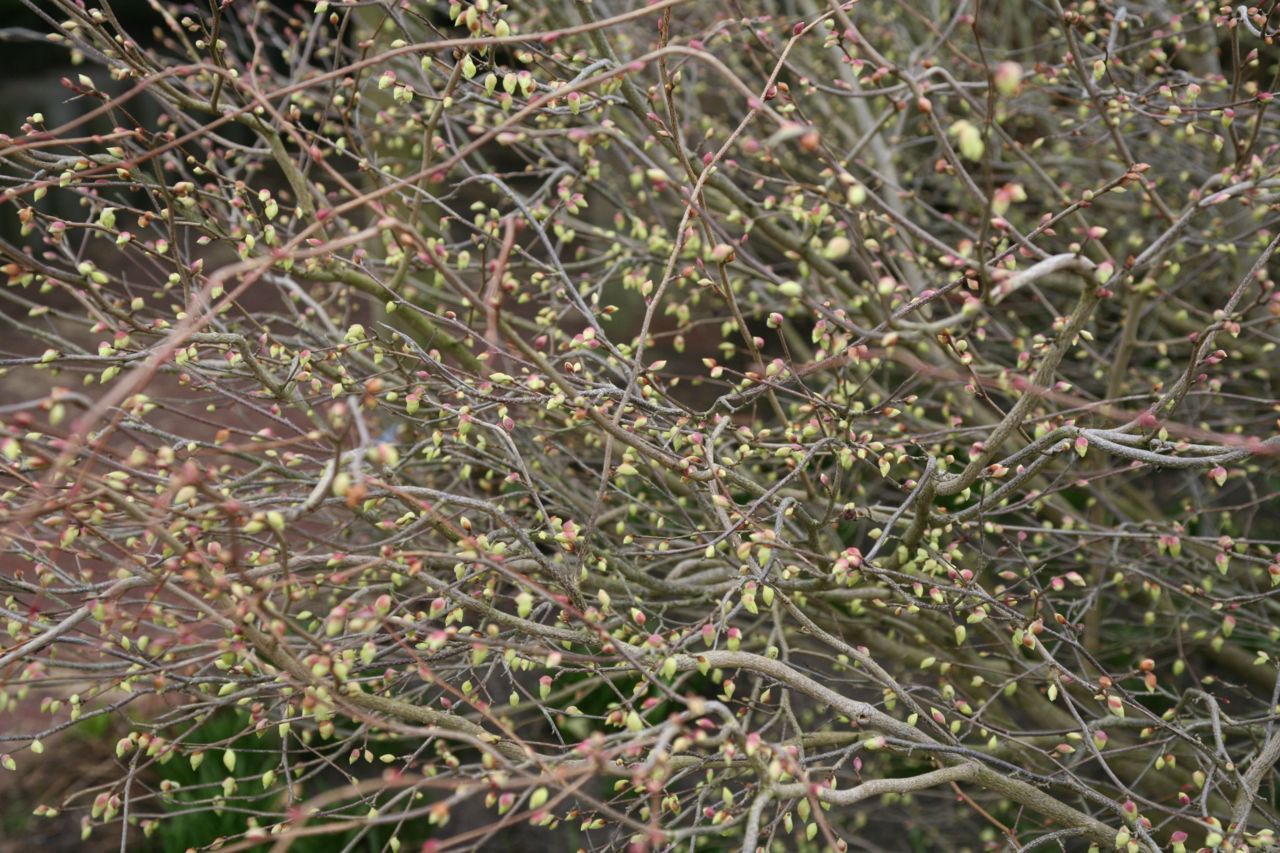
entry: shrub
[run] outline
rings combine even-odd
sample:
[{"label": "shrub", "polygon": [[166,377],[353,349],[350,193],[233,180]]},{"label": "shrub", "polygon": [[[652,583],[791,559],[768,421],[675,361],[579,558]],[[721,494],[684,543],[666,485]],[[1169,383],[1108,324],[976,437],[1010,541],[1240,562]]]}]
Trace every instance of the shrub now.
[{"label": "shrub", "polygon": [[36,812],[83,815],[83,833],[139,845],[176,812],[233,816],[153,836],[166,846],[330,843],[337,847],[740,848],[1236,849],[1271,845],[1276,824],[1277,409],[1277,128],[1270,103],[1280,67],[1266,13],[1199,2],[989,4],[694,2],[158,3],[122,22],[125,3],[39,0],[38,31],[75,66],[64,82],[74,115],[53,122],[38,114],[2,138],[7,347],[3,425],[1,706],[29,712],[0,736],[8,772],[39,762],[43,744],[87,714],[122,717],[116,773]]}]

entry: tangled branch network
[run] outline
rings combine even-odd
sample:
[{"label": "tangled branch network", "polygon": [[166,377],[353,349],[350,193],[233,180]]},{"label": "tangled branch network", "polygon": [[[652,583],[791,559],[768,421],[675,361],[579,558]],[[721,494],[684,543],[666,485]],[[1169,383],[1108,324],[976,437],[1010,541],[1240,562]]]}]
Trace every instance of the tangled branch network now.
[{"label": "tangled branch network", "polygon": [[0,344],[0,773],[28,774],[96,720],[115,744],[98,769],[32,806],[39,821],[72,821],[86,842],[165,849],[491,849],[523,843],[564,850],[1273,850],[1280,817],[1278,357],[1280,138],[1271,101],[1280,84],[1275,4],[1221,8],[1205,1],[820,0],[153,2],[26,0],[30,22],[0,32],[6,41],[36,41],[68,69],[57,97],[0,137],[0,318],[11,328]]}]

